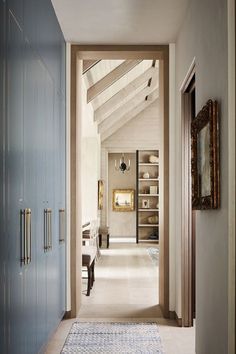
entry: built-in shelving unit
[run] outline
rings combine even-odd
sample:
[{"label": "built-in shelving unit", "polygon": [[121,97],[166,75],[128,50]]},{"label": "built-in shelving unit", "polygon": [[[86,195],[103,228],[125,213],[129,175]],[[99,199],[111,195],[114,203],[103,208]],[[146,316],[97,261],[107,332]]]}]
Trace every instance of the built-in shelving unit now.
[{"label": "built-in shelving unit", "polygon": [[[136,212],[136,242],[158,242],[159,238],[159,160],[159,150],[136,150],[136,177],[137,175],[136,182],[136,203],[137,207]],[[154,162],[150,162],[150,156],[154,156],[158,159]]]}]

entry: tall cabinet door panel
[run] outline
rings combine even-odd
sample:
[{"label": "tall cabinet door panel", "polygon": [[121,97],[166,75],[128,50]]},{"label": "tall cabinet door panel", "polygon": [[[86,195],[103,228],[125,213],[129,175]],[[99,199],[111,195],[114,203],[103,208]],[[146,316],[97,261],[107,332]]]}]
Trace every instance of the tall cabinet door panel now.
[{"label": "tall cabinet door panel", "polygon": [[46,168],[45,172],[46,180],[45,190],[46,194],[45,207],[51,210],[49,217],[51,226],[49,232],[49,240],[50,246],[47,252],[47,318],[48,334],[50,335],[54,329],[56,324],[56,304],[58,296],[57,295],[57,285],[58,259],[57,246],[55,236],[55,226],[56,228],[55,220],[56,216],[55,205],[55,188],[57,181],[57,177],[55,174],[55,131],[54,133],[55,125],[54,113],[55,105],[55,94],[53,82],[48,73],[46,76],[45,103],[45,116],[46,120],[45,141],[45,162]]},{"label": "tall cabinet door panel", "polygon": [[0,231],[0,347],[2,352],[6,352],[6,308],[7,310],[6,301],[6,235],[5,212],[5,196],[4,192],[5,188],[4,159],[4,153],[5,145],[4,141],[5,131],[5,106],[4,102],[5,94],[5,82],[4,65],[6,57],[5,44],[5,6],[2,0],[0,2],[0,84],[1,82],[0,89],[0,226],[1,224]]},{"label": "tall cabinet door panel", "polygon": [[31,234],[30,261],[25,270],[25,287],[24,285],[25,291],[24,295],[25,307],[30,310],[25,312],[25,317],[27,325],[27,353],[31,353],[36,352],[36,317],[37,313],[36,308],[36,247],[37,227],[36,229],[37,206],[38,202],[37,197],[38,182],[37,167],[37,157],[36,136],[38,133],[35,128],[36,120],[36,114],[35,110],[37,94],[37,87],[34,85],[37,80],[37,70],[36,59],[30,45],[26,40],[25,44],[24,57],[24,200],[25,208],[30,208],[31,212]]},{"label": "tall cabinet door panel", "polygon": [[37,74],[37,80],[36,85],[37,89],[37,93],[35,109],[35,130],[37,130],[37,134],[35,136],[36,156],[37,162],[36,168],[37,180],[36,192],[37,196],[37,208],[35,212],[36,234],[36,248],[37,270],[37,306],[36,304],[37,312],[36,320],[37,330],[37,344],[38,348],[41,348],[47,339],[47,307],[46,309],[47,299],[46,297],[47,293],[46,269],[47,261],[47,255],[45,251],[44,226],[44,209],[47,207],[46,202],[46,155],[45,151],[46,139],[45,135],[46,127],[45,107],[46,95],[45,89],[46,75],[46,71],[41,61],[37,59],[35,70]]},{"label": "tall cabinet door panel", "polygon": [[23,178],[24,174],[23,167],[23,86],[23,47],[24,43],[21,29],[9,11],[8,16],[8,49],[7,53],[8,57],[7,78],[7,121],[6,128],[7,132],[6,151],[6,194],[7,202],[6,215],[8,246],[8,297],[9,303],[8,324],[9,332],[8,336],[9,353],[14,354],[26,353],[25,342],[25,328],[26,324],[25,320],[24,301],[24,276],[25,268],[21,263],[21,240],[22,236],[20,227],[21,225],[21,215],[20,210],[24,208],[23,191]]}]

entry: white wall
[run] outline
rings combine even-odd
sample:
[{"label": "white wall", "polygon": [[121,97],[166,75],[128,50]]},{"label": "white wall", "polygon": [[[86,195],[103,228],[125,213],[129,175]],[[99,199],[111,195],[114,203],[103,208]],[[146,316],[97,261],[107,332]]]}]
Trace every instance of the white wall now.
[{"label": "white wall", "polygon": [[136,189],[136,154],[125,154],[125,162],[128,163],[129,158],[131,162],[131,167],[130,171],[124,173],[124,174],[119,171],[116,171],[114,167],[116,159],[118,165],[121,157],[121,153],[110,153],[108,156],[108,217],[109,231],[111,236],[128,237],[136,237],[136,211],[122,212],[112,211],[112,195],[113,189]]},{"label": "white wall", "polygon": [[[181,167],[181,120],[180,93],[179,89],[194,58],[196,62],[196,107],[197,113],[209,98],[218,100],[220,107],[220,156],[221,194],[221,206],[219,210],[197,211],[196,230],[196,280],[197,284],[196,303],[196,354],[218,354],[227,353],[227,318],[228,286],[227,281],[228,271],[228,139],[227,82],[227,0],[191,0],[184,22],[176,43],[176,94],[177,114],[176,121],[178,129],[176,131],[176,163]],[[181,223],[178,223],[176,236],[177,254],[179,258],[178,266],[180,267]],[[181,169],[176,169],[176,177],[179,187],[181,186]],[[176,189],[176,200],[181,200],[181,187]],[[181,220],[181,211],[177,210],[177,220]],[[176,301],[179,302],[181,293],[178,291]]]},{"label": "white wall", "polygon": [[101,150],[100,137],[97,132],[97,125],[93,119],[93,110],[90,102],[88,105],[86,102],[86,89],[84,81],[82,81],[82,149],[82,217],[82,224],[94,220],[99,216],[98,209],[98,181],[100,178],[100,154]]}]

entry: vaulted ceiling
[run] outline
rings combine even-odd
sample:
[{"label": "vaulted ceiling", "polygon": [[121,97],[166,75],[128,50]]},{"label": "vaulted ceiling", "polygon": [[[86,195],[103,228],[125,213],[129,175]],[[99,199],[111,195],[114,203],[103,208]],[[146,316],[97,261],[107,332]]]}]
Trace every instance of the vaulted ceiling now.
[{"label": "vaulted ceiling", "polygon": [[87,103],[91,102],[94,112],[94,120],[98,125],[98,131],[101,135],[101,140],[103,141],[113,134],[125,124],[135,117],[157,99],[159,95],[159,62],[156,60],[104,60],[94,61],[91,60],[87,61],[83,61],[83,76],[87,90]]}]

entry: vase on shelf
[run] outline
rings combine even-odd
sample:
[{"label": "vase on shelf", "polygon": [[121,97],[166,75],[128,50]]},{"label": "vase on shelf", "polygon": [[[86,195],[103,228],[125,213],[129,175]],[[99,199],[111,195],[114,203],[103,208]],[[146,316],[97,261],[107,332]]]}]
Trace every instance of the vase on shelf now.
[{"label": "vase on shelf", "polygon": [[145,172],[143,175],[144,180],[145,179],[149,179],[150,176],[148,172]]}]

